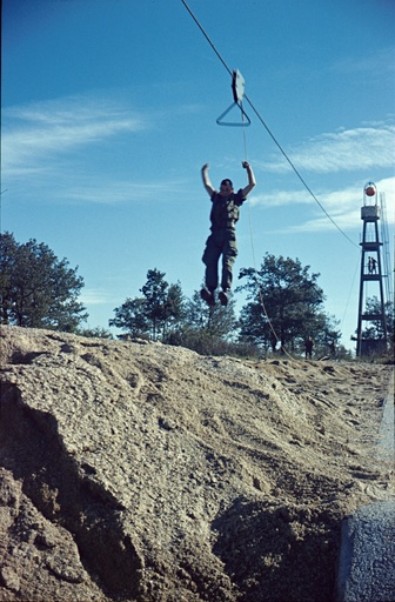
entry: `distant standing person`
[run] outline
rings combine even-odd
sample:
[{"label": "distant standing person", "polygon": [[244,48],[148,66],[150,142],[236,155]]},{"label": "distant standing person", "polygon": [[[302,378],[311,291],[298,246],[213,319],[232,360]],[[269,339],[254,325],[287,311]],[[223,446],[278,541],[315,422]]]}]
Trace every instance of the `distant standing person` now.
[{"label": "distant standing person", "polygon": [[242,161],[242,167],[247,170],[248,180],[247,186],[235,193],[231,179],[222,179],[219,192],[213,187],[208,174],[208,164],[203,165],[201,172],[203,184],[210,197],[212,204],[210,216],[211,224],[211,233],[207,240],[202,260],[206,266],[205,275],[205,286],[201,291],[201,297],[210,306],[215,305],[215,291],[218,286],[218,261],[222,254],[221,290],[218,296],[222,305],[228,305],[228,295],[232,282],[232,268],[237,255],[237,249],[235,225],[239,218],[239,208],[245,200],[247,196],[256,185],[255,178],[252,168],[247,161]]},{"label": "distant standing person", "polygon": [[308,359],[312,359],[313,348],[314,344],[313,339],[309,336],[305,341],[305,358]]},{"label": "distant standing person", "polygon": [[369,257],[368,260],[368,273],[371,274],[372,272],[372,257]]}]

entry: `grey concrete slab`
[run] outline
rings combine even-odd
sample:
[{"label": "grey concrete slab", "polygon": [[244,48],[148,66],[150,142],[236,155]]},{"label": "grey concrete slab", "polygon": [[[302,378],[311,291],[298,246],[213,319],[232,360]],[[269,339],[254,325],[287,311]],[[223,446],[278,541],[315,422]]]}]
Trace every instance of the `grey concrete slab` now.
[{"label": "grey concrete slab", "polygon": [[337,602],[395,602],[395,502],[389,501],[387,502],[377,502],[362,507],[351,517],[344,521],[342,528],[342,539],[340,559],[340,566],[337,585]]},{"label": "grey concrete slab", "polygon": [[[336,598],[337,602],[395,602],[395,503],[394,492],[388,492],[388,499],[363,506],[357,510],[355,514],[344,521],[342,526],[341,545],[337,583]],[[384,401],[382,419],[376,449],[376,453],[379,460],[388,465],[390,470],[394,470],[395,449],[394,390],[394,379],[392,378],[389,385],[388,393]]]}]

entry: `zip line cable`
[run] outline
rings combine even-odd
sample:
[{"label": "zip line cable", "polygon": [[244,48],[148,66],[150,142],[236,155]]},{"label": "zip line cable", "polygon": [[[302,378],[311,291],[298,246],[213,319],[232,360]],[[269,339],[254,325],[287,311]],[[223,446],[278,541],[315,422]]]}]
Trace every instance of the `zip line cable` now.
[{"label": "zip line cable", "polygon": [[[211,40],[198,20],[189,7],[185,0],[180,0],[202,33],[222,64],[231,76],[233,75],[233,71],[229,67]],[[264,302],[261,287],[258,285],[260,303],[268,323],[270,329],[276,341],[282,343],[276,332],[268,314]],[[253,242],[251,218],[249,213],[249,221],[251,241],[253,258],[254,268],[256,272],[255,250]],[[243,138],[245,159],[247,159],[247,145],[246,134],[243,127]],[[275,139],[262,119],[262,122],[275,142]],[[244,112],[242,109],[241,114],[242,123],[244,124]],[[283,348],[283,353],[291,358],[287,350]],[[248,100],[249,104],[257,115],[256,109],[252,106],[251,101]]]},{"label": "zip line cable", "polygon": [[257,117],[266,130],[269,135],[300,181],[304,187],[326,216],[342,235],[354,246],[358,248],[358,246],[341,228],[327,211],[312,190],[302,175],[281,145],[255,107],[246,94],[245,97],[246,100]]},{"label": "zip line cable", "polygon": [[[358,245],[346,234],[329,214],[313,192],[295,165],[281,145],[248,96],[244,94],[244,97],[272,140],[286,160],[304,187],[313,199],[336,228],[352,245],[358,248]],[[214,52],[230,76],[233,76],[234,72],[228,65],[216,47],[199,21],[190,8],[185,0],[180,0]],[[263,299],[261,288],[258,285],[259,293],[260,303],[267,319],[269,327],[277,342],[281,341],[274,328],[266,309]],[[252,239],[252,245],[253,261],[255,265],[255,252],[253,243],[251,219],[249,215],[251,241]],[[247,158],[247,151],[246,134],[243,130],[244,153]],[[292,357],[284,347],[283,351],[288,357]],[[244,112],[242,109],[242,121],[244,121]]]},{"label": "zip line cable", "polygon": [[230,75],[232,75],[232,70],[228,66],[215,46],[194,14],[190,8],[185,0],[180,0],[190,15],[213,50],[223,65]]},{"label": "zip line cable", "polygon": [[[340,227],[331,216],[316,196],[282,146],[254,105],[247,95],[244,96],[246,100],[272,140],[288,163],[302,184],[309,194],[318,205],[327,217],[340,233],[354,246],[358,248],[358,246]],[[231,76],[233,73],[199,21],[190,8],[185,0],[180,0],[194,21],[218,58],[224,67]]]}]

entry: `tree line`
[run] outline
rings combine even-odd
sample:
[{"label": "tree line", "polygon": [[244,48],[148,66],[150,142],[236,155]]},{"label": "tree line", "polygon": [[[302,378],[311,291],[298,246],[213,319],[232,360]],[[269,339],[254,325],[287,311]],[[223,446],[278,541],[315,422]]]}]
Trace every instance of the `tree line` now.
[{"label": "tree line", "polygon": [[[341,335],[338,321],[324,311],[325,294],[318,284],[319,273],[310,273],[310,266],[303,266],[299,260],[267,253],[258,269],[242,268],[239,275],[240,283],[235,292],[244,293],[245,301],[237,317],[233,295],[227,307],[208,308],[196,290],[191,299],[184,296],[180,282],[170,284],[165,278],[166,274],[156,268],[148,270],[146,281],[141,288],[139,296],[127,298],[119,307],[114,308],[114,315],[108,325],[124,332],[120,337],[145,338],[188,347],[202,353],[218,354],[227,353],[250,355],[283,352],[303,354],[307,338],[313,339],[315,354],[324,355],[336,349],[338,355],[347,356],[347,352],[339,343]],[[110,332],[99,328],[90,331],[81,325],[88,317],[85,307],[77,300],[85,283],[77,273],[78,267],[72,269],[66,259],[59,260],[48,246],[33,239],[19,245],[11,233],[0,234],[0,323],[33,328],[46,328],[88,335],[112,337]],[[375,339],[381,336],[380,325],[373,322],[364,336]],[[390,338],[393,342],[393,304],[387,302],[388,322],[391,326]],[[378,300],[369,299],[368,309],[374,313]]]}]

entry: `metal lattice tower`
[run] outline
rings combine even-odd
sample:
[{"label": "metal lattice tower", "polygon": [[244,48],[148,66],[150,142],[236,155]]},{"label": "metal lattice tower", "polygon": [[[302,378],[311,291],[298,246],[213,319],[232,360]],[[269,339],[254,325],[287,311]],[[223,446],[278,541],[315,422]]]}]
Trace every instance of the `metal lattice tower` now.
[{"label": "metal lattice tower", "polygon": [[[376,186],[373,182],[368,182],[364,188],[363,205],[361,209],[361,218],[363,222],[362,240],[360,244],[362,248],[358,313],[357,342],[356,355],[361,356],[384,352],[387,348],[387,329],[384,298],[381,253],[381,248],[383,244],[380,240],[379,233],[380,208],[378,201]],[[366,299],[365,288],[371,282],[379,302],[376,313],[367,312],[365,306]],[[363,338],[363,326],[365,322],[372,322],[379,323],[381,336],[377,339]]]}]

